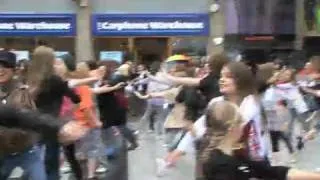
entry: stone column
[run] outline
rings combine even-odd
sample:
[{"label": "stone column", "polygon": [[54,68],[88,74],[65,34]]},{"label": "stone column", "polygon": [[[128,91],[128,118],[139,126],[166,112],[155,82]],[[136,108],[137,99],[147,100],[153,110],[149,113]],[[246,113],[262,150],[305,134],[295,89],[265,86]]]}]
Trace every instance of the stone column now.
[{"label": "stone column", "polygon": [[81,0],[77,1],[77,21],[76,19],[77,25],[77,33],[76,40],[75,44],[76,44],[75,50],[76,58],[78,62],[93,60],[94,60],[93,42],[91,34],[91,13],[92,9],[90,1],[86,0]]},{"label": "stone column", "polygon": [[[207,51],[208,55],[213,54],[219,53],[224,51],[224,46],[223,44],[219,45],[218,46],[213,43],[213,39],[217,37],[224,37],[225,33],[225,24],[224,7],[225,1],[223,0],[221,1],[219,1],[220,7],[220,9],[216,12],[209,12],[210,14],[210,35],[208,40]],[[209,6],[215,2],[215,1],[212,0],[210,5]]]},{"label": "stone column", "polygon": [[307,33],[306,24],[305,26],[304,17],[304,1],[300,0],[296,0],[295,3],[296,3],[295,20],[295,32],[296,36],[295,43],[295,49],[298,50],[302,50],[303,47],[304,37]]}]

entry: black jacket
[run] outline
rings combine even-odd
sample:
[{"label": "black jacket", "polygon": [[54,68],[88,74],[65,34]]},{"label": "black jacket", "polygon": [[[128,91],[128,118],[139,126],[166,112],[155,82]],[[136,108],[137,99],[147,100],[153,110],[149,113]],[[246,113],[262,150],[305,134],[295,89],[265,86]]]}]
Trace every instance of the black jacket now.
[{"label": "black jacket", "polygon": [[26,130],[31,130],[41,134],[45,139],[54,140],[56,140],[58,136],[57,136],[59,131],[63,125],[63,121],[57,119],[50,115],[38,113],[38,112],[26,110],[20,110],[15,108],[8,105],[4,105],[0,104],[0,126],[4,126],[10,128],[20,128]]},{"label": "black jacket", "polygon": [[215,149],[211,154],[208,160],[203,165],[203,171],[205,180],[248,180],[252,178],[264,179],[273,180],[285,180],[289,169],[288,167],[278,166],[271,166],[264,162],[257,162],[249,160],[245,158],[233,156],[225,155],[222,151]]}]

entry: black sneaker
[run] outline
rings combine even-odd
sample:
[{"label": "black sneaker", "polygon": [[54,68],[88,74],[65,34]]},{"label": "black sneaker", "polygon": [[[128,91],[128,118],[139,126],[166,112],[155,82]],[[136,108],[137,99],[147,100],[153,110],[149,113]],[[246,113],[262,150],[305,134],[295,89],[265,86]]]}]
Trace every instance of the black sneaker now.
[{"label": "black sneaker", "polygon": [[297,136],[297,148],[300,152],[304,147],[304,144],[303,139],[300,135],[298,138]]}]

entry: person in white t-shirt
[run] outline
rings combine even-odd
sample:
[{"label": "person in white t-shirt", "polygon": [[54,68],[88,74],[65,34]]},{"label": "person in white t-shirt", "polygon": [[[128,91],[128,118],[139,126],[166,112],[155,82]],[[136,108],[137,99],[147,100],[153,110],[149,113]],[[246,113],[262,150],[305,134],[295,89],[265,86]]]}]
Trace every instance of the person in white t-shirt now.
[{"label": "person in white t-shirt", "polygon": [[[263,125],[261,121],[261,115],[260,104],[257,96],[254,95],[256,92],[254,77],[250,68],[241,62],[231,62],[224,66],[221,72],[221,76],[219,82],[220,91],[224,96],[212,99],[210,103],[227,100],[236,104],[239,105],[244,121],[243,123],[252,125],[247,134],[248,154],[252,160],[264,160],[268,156],[264,138]],[[198,139],[202,138],[206,131],[206,117],[204,115],[195,122],[193,126],[180,143],[176,150],[171,153],[164,159],[157,159],[158,167],[157,175],[159,176],[163,175],[165,169],[176,162],[184,153],[193,148],[194,142]]]}]

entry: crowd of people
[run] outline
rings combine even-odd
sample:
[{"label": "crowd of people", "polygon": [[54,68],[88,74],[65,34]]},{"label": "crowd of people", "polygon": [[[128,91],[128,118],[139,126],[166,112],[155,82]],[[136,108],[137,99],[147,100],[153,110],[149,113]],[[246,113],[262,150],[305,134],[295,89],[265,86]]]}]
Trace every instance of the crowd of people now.
[{"label": "crowd of people", "polygon": [[[320,76],[320,57],[312,57],[303,70],[298,70],[285,65],[281,60],[259,65],[233,60],[222,54],[209,56],[204,63],[199,66],[194,65],[190,57],[183,55],[173,55],[163,62],[155,62],[149,68],[142,64],[137,65],[132,62],[127,61],[114,70],[95,61],[78,62],[70,55],[55,57],[53,48],[39,45],[34,51],[29,61],[17,63],[15,55],[9,51],[0,51],[0,82],[1,86],[0,125],[0,179],[7,180],[14,168],[21,167],[24,171],[23,178],[37,180],[60,180],[60,170],[67,160],[74,178],[80,180],[98,179],[97,172],[106,172],[106,149],[109,145],[104,142],[110,134],[122,135],[128,143],[127,150],[132,151],[140,146],[135,131],[127,127],[128,113],[140,104],[146,103],[146,108],[134,109],[137,113],[145,111],[141,121],[148,122],[148,132],[156,134],[158,140],[163,139],[168,152],[165,157],[157,159],[157,176],[162,177],[184,155],[196,148],[197,159],[196,180],[244,180],[252,178],[286,180],[306,180],[320,179],[320,174],[296,170],[289,167],[290,163],[296,163],[295,153],[303,148],[307,141],[313,139],[320,128],[320,123],[317,122],[320,96],[318,80]],[[279,139],[284,141],[291,156],[290,162],[286,163],[279,158]],[[297,134],[294,130],[297,125],[301,125]],[[19,100],[16,104],[12,103],[15,98]],[[26,104],[31,104],[32,108],[26,108]]]}]

